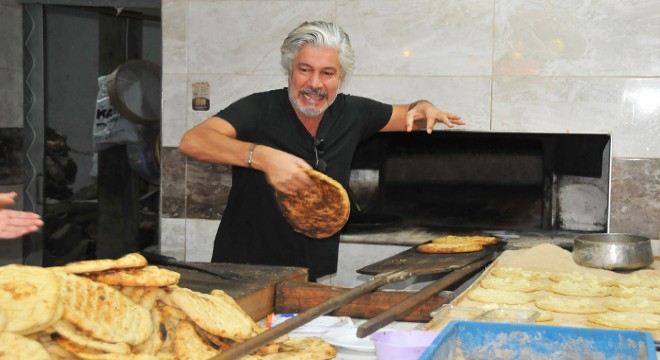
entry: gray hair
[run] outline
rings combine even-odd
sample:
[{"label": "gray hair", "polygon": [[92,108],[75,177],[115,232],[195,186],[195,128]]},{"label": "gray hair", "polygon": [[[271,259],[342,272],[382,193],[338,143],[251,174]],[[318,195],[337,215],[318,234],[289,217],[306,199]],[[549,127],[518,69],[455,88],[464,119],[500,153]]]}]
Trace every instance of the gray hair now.
[{"label": "gray hair", "polygon": [[281,49],[281,65],[286,72],[290,74],[292,70],[292,63],[301,48],[308,45],[333,48],[339,50],[339,60],[344,74],[350,74],[353,70],[355,59],[355,54],[350,43],[349,37],[341,27],[333,23],[322,21],[314,21],[312,22],[305,22],[290,32],[283,42]]}]

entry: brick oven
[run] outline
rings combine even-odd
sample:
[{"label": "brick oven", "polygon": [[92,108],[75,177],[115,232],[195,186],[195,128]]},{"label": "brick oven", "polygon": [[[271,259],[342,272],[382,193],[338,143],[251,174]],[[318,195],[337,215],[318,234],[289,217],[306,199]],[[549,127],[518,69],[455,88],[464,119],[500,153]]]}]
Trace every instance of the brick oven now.
[{"label": "brick oven", "polygon": [[571,240],[575,233],[609,231],[611,137],[607,134],[577,134],[435,131],[430,135],[423,132],[407,133],[380,133],[365,141],[357,151],[354,159],[349,192],[352,202],[352,215],[343,232],[344,238],[390,235],[395,236],[402,229],[422,229],[435,233],[489,233],[517,239],[520,234],[533,234],[545,238],[560,234]]}]

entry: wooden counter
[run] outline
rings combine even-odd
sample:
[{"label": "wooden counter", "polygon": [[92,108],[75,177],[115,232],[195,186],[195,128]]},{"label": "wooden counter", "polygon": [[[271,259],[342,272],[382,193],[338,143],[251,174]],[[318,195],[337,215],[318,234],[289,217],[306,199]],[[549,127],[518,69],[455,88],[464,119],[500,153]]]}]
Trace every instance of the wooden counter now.
[{"label": "wooden counter", "polygon": [[263,318],[268,314],[274,311],[276,285],[284,281],[307,282],[308,272],[306,268],[278,266],[218,263],[206,263],[190,262],[189,264],[210,269],[223,270],[229,270],[241,276],[240,280],[225,279],[199,271],[167,266],[162,266],[182,274],[178,285],[198,292],[209,293],[215,289],[223,290],[235,300],[253,319],[258,320]]},{"label": "wooden counter", "polygon": [[[279,266],[190,262],[189,264],[210,269],[229,270],[241,276],[241,280],[232,280],[197,271],[167,266],[162,266],[182,274],[178,285],[198,292],[209,293],[215,289],[221,289],[233,298],[255,321],[262,319],[271,312],[300,312],[305,311],[349,290],[349,288],[307,282],[308,271],[304,268]],[[411,291],[376,290],[363,296],[333,312],[332,315],[360,318],[370,318],[395,305],[417,292]],[[429,299],[419,307],[401,318],[405,321],[429,321],[429,312],[450,301],[449,297],[442,294]]]}]

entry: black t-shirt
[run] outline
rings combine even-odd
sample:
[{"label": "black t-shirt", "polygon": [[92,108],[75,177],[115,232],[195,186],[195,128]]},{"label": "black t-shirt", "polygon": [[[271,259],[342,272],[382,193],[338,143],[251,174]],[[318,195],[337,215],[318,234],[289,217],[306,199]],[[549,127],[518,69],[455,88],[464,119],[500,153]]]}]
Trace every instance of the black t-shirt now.
[{"label": "black t-shirt", "polygon": [[[232,168],[232,186],[215,241],[212,262],[223,262],[308,267],[310,279],[337,272],[339,234],[325,239],[314,239],[295,232],[282,215],[275,198],[275,189],[267,182],[264,172],[237,166]],[[250,95],[232,104],[216,114],[233,125],[237,133],[237,139],[269,146],[295,155],[312,163],[314,156],[314,139],[296,116],[285,88]],[[321,158],[328,164],[325,173],[347,187],[350,176],[350,167],[353,155],[359,142],[383,128],[391,117],[393,106],[361,97],[339,94],[333,104],[326,110],[317,132],[316,139],[323,139],[323,154]]]}]

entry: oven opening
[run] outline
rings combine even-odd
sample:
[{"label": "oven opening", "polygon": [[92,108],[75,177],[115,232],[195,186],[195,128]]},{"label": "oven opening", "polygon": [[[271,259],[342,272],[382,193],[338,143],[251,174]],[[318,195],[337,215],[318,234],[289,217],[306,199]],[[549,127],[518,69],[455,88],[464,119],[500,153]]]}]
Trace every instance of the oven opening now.
[{"label": "oven opening", "polygon": [[608,228],[610,176],[610,134],[563,134],[436,131],[429,135],[423,132],[409,133],[380,133],[364,141],[358,149],[353,160],[349,190],[352,206],[351,215],[343,233],[371,231],[401,227],[417,227],[468,232],[491,230],[518,232],[606,232]]}]

